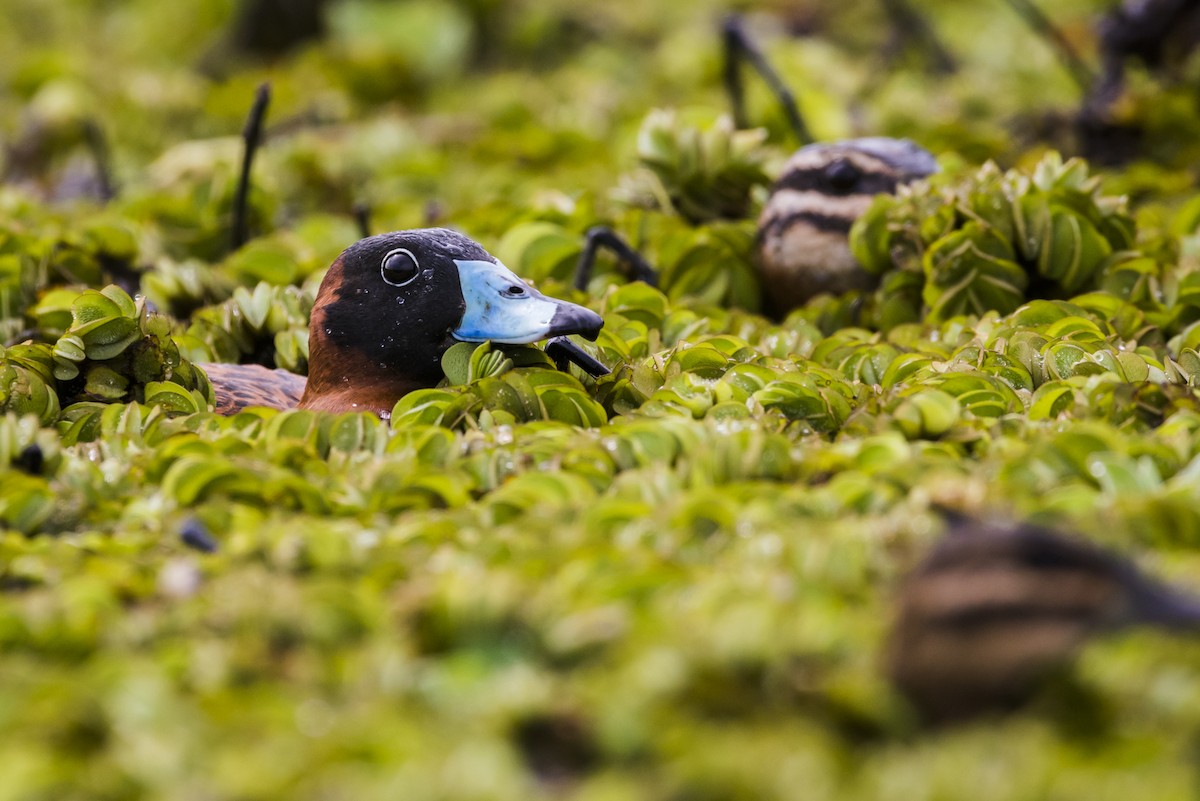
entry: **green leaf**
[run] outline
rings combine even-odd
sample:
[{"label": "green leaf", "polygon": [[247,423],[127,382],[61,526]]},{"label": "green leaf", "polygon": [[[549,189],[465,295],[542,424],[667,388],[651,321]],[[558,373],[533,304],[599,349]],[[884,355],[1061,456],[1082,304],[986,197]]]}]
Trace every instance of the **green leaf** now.
[{"label": "green leaf", "polygon": [[124,317],[96,320],[86,324],[72,326],[71,333],[84,343],[86,358],[94,360],[104,360],[113,358],[122,353],[132,344],[141,338],[141,332],[136,320]]},{"label": "green leaf", "polygon": [[1034,420],[1052,420],[1056,419],[1065,412],[1070,411],[1076,404],[1076,388],[1066,381],[1051,381],[1043,384],[1034,392],[1029,409],[1029,419]]},{"label": "green leaf", "polygon": [[447,422],[448,411],[461,397],[460,393],[438,389],[427,389],[411,392],[399,399],[393,408],[390,419],[393,429],[418,425],[440,425]]},{"label": "green leaf", "polygon": [[171,381],[151,381],[146,384],[145,391],[145,404],[152,406],[159,406],[172,413],[183,414],[191,414],[206,410],[207,405],[195,390],[190,390]]},{"label": "green leaf", "polygon": [[292,283],[298,277],[298,269],[294,256],[288,248],[279,242],[271,239],[254,239],[234,253],[226,260],[225,267],[245,283],[256,284],[260,282],[280,286]]},{"label": "green leaf", "polygon": [[80,326],[90,322],[116,317],[125,317],[122,305],[97,290],[88,289],[81,292],[72,305],[72,312],[75,325]]},{"label": "green leaf", "polygon": [[940,390],[926,389],[917,392],[905,398],[893,412],[893,419],[907,439],[928,438],[937,438],[948,432],[959,420],[962,410],[959,401],[954,396]]},{"label": "green leaf", "polygon": [[367,413],[350,413],[338,416],[331,429],[329,439],[331,448],[348,453],[364,449],[372,449],[380,438],[380,420],[376,415]]},{"label": "green leaf", "polygon": [[588,397],[584,391],[569,387],[558,388],[552,387],[539,391],[538,396],[545,408],[548,418],[583,427],[598,427],[607,423],[607,416],[600,404]]},{"label": "green leaf", "polygon": [[641,282],[636,282],[616,288],[605,300],[605,314],[615,313],[651,328],[658,327],[669,309],[668,299],[659,291]]},{"label": "green leaf", "polygon": [[115,285],[111,284],[99,291],[115,303],[119,309],[119,313],[130,318],[136,318],[138,315],[137,307],[134,301],[126,291]]},{"label": "green leaf", "polygon": [[981,314],[990,310],[1007,313],[1017,308],[1023,301],[1028,278],[1024,270],[1012,260],[1013,254],[1011,246],[992,230],[975,223],[969,223],[963,228],[940,239],[929,248],[924,259],[926,282],[923,297],[930,310],[930,317],[935,320],[944,320],[959,314]]},{"label": "green leaf", "polygon": [[102,365],[96,365],[87,370],[87,378],[84,390],[88,395],[107,400],[118,400],[126,396],[129,384],[128,380],[118,372]]},{"label": "green leaf", "polygon": [[442,370],[451,385],[463,385],[469,382],[471,357],[478,345],[476,343],[458,342],[445,351],[441,359]]},{"label": "green leaf", "polygon": [[162,481],[163,493],[182,506],[191,506],[211,497],[227,494],[247,499],[260,498],[261,482],[254,474],[223,459],[186,456],[176,461],[167,471]]},{"label": "green leaf", "polygon": [[1044,240],[1037,256],[1037,267],[1039,274],[1058,283],[1068,293],[1075,293],[1090,285],[1103,260],[1111,254],[1111,247],[1088,220],[1069,210],[1052,207],[1049,236]]},{"label": "green leaf", "polygon": [[553,278],[565,282],[572,279],[577,261],[582,252],[582,239],[558,224],[542,221],[533,221],[518,224],[508,230],[496,245],[495,252],[499,259],[517,274],[538,282]]},{"label": "green leaf", "polygon": [[467,384],[485,378],[492,378],[500,376],[512,369],[513,363],[502,350],[498,349],[490,342],[484,342],[473,350],[468,361]]}]

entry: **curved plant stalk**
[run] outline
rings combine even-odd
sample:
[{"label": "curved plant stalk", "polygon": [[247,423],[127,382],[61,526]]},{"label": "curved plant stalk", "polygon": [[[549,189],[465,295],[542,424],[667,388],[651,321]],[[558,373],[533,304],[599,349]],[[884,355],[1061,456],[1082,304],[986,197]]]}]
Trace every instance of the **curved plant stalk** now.
[{"label": "curved plant stalk", "polygon": [[263,124],[270,100],[270,83],[264,83],[259,86],[243,132],[245,147],[237,191],[234,205],[231,250],[238,250],[248,239],[247,207],[249,194],[251,170],[255,154],[262,137]]}]

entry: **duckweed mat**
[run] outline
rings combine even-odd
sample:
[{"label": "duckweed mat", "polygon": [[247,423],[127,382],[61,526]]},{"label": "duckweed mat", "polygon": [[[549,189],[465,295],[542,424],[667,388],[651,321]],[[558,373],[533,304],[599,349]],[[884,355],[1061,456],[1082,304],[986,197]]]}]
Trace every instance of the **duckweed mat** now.
[{"label": "duckweed mat", "polygon": [[[944,532],[943,510],[1074,531],[1179,586],[1200,590],[1200,205],[1195,190],[1200,152],[1199,72],[1186,39],[1156,53],[1118,53],[1126,70],[1098,120],[1054,51],[1003,3],[914,1],[928,30],[898,23],[891,3],[723,5],[712,0],[633,5],[566,0],[354,0],[77,3],[0,0],[0,122],[5,147],[0,226],[0,799],[663,799],[1194,799],[1199,784],[1200,640],[1141,631],[1093,640],[1020,711],[930,731],[881,670],[899,582]],[[260,409],[219,417],[201,362],[244,362],[306,372],[309,316],[323,270],[361,234],[438,224],[463,230],[544,292],[600,311],[606,327],[586,350],[613,370],[601,379],[555,364],[536,346],[456,345],[444,358],[445,382],[399,399],[390,418]],[[794,142],[786,118],[759,85],[748,82],[751,130],[735,130],[722,89],[721,16],[740,9],[822,139],[872,134],[910,137],[938,155],[941,173],[871,207],[849,236],[878,290],[811,301],[779,321],[759,315],[755,218]],[[608,224],[660,271],[659,288],[627,280],[627,266],[604,254],[582,291],[572,283],[588,229]],[[1112,54],[1098,3],[1069,0],[1044,9],[1091,65]],[[263,81],[272,98],[243,217],[250,240],[231,249],[246,116]],[[929,31],[953,58],[953,72],[931,54]]]}]

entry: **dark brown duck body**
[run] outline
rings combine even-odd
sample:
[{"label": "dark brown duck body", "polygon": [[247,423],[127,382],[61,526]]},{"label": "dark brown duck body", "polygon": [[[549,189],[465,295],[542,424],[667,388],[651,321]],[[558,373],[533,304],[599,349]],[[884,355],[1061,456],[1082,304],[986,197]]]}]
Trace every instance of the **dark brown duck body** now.
[{"label": "dark brown duck body", "polygon": [[304,408],[334,412],[369,411],[386,418],[397,400],[412,390],[434,386],[442,377],[441,356],[454,342],[491,340],[503,343],[527,343],[562,334],[578,333],[594,340],[603,322],[598,315],[580,306],[545,297],[519,279],[477,243],[449,229],[420,229],[384,234],[359,241],[344,251],[329,269],[321,285],[310,318],[309,379],[252,365],[204,365],[213,386],[217,410],[228,415],[252,404],[277,408]]}]

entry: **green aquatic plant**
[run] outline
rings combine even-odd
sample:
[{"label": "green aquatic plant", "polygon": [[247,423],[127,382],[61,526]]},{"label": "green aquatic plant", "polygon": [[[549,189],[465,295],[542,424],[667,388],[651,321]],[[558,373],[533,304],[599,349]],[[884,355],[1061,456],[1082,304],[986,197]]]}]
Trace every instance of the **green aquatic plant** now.
[{"label": "green aquatic plant", "polygon": [[671,110],[659,109],[647,114],[638,133],[637,150],[639,161],[649,174],[640,180],[635,176],[622,192],[624,198],[633,203],[646,204],[676,213],[693,225],[717,219],[740,219],[751,215],[751,190],[768,182],[765,166],[771,152],[764,146],[766,130],[737,130],[728,116],[722,116],[704,128],[687,123]]},{"label": "green aquatic plant", "polygon": [[[1192,798],[1200,652],[1193,639],[1140,632],[1092,643],[1019,712],[964,729],[927,733],[881,669],[903,579],[944,536],[943,510],[1071,530],[1176,585],[1196,587],[1200,534],[1200,326],[1193,77],[1163,95],[1128,64],[1135,108],[1116,98],[1120,122],[1145,121],[1143,159],[1104,174],[1043,158],[1042,122],[1079,101],[1049,56],[990,4],[926,0],[914,8],[960,60],[959,74],[931,77],[905,27],[878,70],[887,3],[758,10],[750,20],[819,136],[904,135],[937,153],[945,174],[881,206],[856,234],[881,278],[877,292],[818,300],[775,322],[757,314],[753,218],[775,155],[789,145],[714,123],[720,113],[716,2],[625,5],[523,0],[511,4],[337,1],[324,31],[262,65],[212,58],[230,12],[271,3],[16,3],[1,29],[0,100],[16,146],[57,101],[73,130],[47,129],[46,159],[0,165],[0,722],[2,798],[343,798],[819,799],[1084,797]],[[390,416],[259,409],[216,415],[196,359],[253,362],[304,372],[306,323],[321,272],[359,235],[427,224],[460,228],[545,292],[590,306],[606,321],[595,343],[576,343],[612,371],[600,378],[557,368],[540,348],[461,342],[446,352],[442,385],[403,397]],[[249,241],[228,252],[240,129],[255,89],[269,72],[274,100],[250,191]],[[610,225],[661,271],[658,289],[630,279],[619,259],[604,254],[584,290],[573,289],[574,266],[592,225]],[[79,136],[89,115],[107,135],[115,198],[54,194],[98,173]],[[1083,7],[1045,7],[1077,43],[1091,45]],[[704,108],[669,119],[646,109],[685,103]],[[1016,171],[964,167],[992,156]],[[752,118],[764,97],[749,85]]]},{"label": "green aquatic plant", "polygon": [[301,373],[306,372],[309,349],[308,317],[314,301],[313,293],[290,286],[277,286],[264,281],[257,284],[252,291],[238,286],[230,299],[219,305],[202,308],[194,313],[185,334],[177,338],[191,361],[239,362],[247,359]]},{"label": "green aquatic plant", "polygon": [[4,386],[2,408],[7,411],[36,414],[45,425],[60,420],[60,411],[69,422],[78,423],[78,410],[102,403],[131,400],[182,412],[205,410],[211,401],[211,389],[203,372],[181,357],[167,318],[148,312],[144,298],[134,299],[113,284],[101,290],[83,290],[70,304],[71,323],[54,344],[28,342],[12,346],[0,353],[0,381]]},{"label": "green aquatic plant", "polygon": [[392,410],[393,425],[402,426],[416,423],[445,425],[452,428],[505,426],[535,420],[555,420],[585,427],[602,425],[608,420],[604,410],[587,392],[578,379],[558,370],[541,349],[526,347],[496,349],[490,344],[457,343],[444,354],[442,362],[449,383],[446,387],[412,392],[401,398]]},{"label": "green aquatic plant", "polygon": [[[1135,225],[1123,198],[1102,195],[1099,176],[1090,176],[1087,165],[1078,159],[1065,161],[1051,152],[1030,171],[1012,170],[1003,173],[992,163],[964,179],[933,180],[900,190],[896,196],[879,196],[851,232],[851,247],[860,263],[885,280],[884,295],[903,293],[907,319],[919,319],[923,313],[936,322],[961,314],[981,314],[987,311],[1011,312],[1027,300],[1042,298],[1068,298],[1100,287],[1120,270],[1121,263],[1134,259]],[[901,284],[890,276],[895,270],[913,276]]]}]

